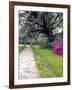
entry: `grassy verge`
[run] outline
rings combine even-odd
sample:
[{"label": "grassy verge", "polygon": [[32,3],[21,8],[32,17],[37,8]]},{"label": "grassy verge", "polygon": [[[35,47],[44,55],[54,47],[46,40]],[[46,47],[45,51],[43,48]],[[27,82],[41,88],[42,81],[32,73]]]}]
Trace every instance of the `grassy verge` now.
[{"label": "grassy verge", "polygon": [[19,44],[19,52],[20,52],[27,46],[25,44]]},{"label": "grassy verge", "polygon": [[36,62],[37,65],[40,71],[41,75],[41,77],[45,77],[43,78],[50,77],[62,77],[63,75],[63,57],[62,56],[58,56],[54,54],[52,49],[47,49],[49,48],[43,49],[41,48],[37,45],[33,45],[32,47],[34,54]]}]

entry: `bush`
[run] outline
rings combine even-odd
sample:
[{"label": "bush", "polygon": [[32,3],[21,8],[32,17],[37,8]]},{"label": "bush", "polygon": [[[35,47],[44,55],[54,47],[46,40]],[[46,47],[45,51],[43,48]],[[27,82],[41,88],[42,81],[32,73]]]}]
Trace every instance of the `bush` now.
[{"label": "bush", "polygon": [[24,39],[23,38],[19,38],[19,44],[24,44]]},{"label": "bush", "polygon": [[55,54],[59,55],[63,55],[63,41],[61,40],[55,40],[55,41],[51,43],[51,47],[55,49],[54,50]]},{"label": "bush", "polygon": [[25,44],[19,44],[19,52],[20,52],[27,46]]},{"label": "bush", "polygon": [[48,46],[48,41],[49,43],[48,37],[44,34],[40,34],[38,38],[38,42],[41,48],[47,48]]},{"label": "bush", "polygon": [[57,47],[59,48],[55,48],[54,52],[56,52],[54,53],[60,56],[63,55],[63,48],[61,47]]}]

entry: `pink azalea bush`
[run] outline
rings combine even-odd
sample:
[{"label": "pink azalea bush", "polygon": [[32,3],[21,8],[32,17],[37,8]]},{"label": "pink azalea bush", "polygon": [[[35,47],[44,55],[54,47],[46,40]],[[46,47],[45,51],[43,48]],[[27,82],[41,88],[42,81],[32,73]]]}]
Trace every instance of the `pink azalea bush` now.
[{"label": "pink azalea bush", "polygon": [[51,43],[51,47],[54,48],[54,52],[55,54],[60,56],[63,55],[63,41],[61,40],[55,40],[55,41]]}]

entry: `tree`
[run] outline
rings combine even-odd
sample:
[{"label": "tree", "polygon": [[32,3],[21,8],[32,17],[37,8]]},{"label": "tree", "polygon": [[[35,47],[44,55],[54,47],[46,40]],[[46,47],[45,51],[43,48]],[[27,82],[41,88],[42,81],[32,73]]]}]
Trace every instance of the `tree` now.
[{"label": "tree", "polygon": [[19,11],[19,28],[20,38],[21,36],[27,41],[29,37],[30,41],[33,37],[34,38],[36,39],[40,33],[42,33],[46,34],[50,42],[52,42],[54,39],[56,35],[55,33],[59,32],[59,30],[58,32],[59,28],[63,28],[63,14],[62,13],[48,12],[43,12],[29,11],[25,11],[21,10],[23,11]]}]

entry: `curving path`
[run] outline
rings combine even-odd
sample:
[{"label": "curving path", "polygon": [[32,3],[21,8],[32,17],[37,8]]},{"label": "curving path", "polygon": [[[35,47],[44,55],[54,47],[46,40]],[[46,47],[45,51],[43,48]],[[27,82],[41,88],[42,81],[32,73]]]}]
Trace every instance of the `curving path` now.
[{"label": "curving path", "polygon": [[19,54],[19,76],[18,74],[20,80],[21,79],[26,79],[35,78],[39,78],[40,76],[39,70],[38,69],[35,63],[34,54],[33,56],[32,47],[31,49],[30,45],[27,45],[25,49],[20,53]]}]

